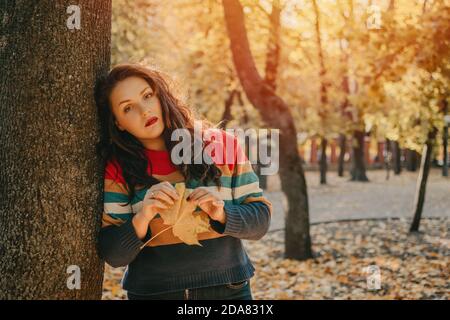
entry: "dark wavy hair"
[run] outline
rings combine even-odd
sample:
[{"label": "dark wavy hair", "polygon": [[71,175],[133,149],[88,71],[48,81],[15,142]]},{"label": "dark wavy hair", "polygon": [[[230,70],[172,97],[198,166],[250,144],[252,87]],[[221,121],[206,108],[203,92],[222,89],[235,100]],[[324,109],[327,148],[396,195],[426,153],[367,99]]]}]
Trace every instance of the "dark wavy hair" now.
[{"label": "dark wavy hair", "polygon": [[[170,153],[177,142],[171,140],[171,135],[174,129],[184,128],[189,130],[192,138],[194,136],[194,117],[190,108],[179,99],[173,95],[169,87],[168,77],[161,72],[136,63],[123,63],[115,66],[108,74],[97,81],[95,88],[95,98],[100,119],[101,135],[100,141],[97,146],[97,151],[104,163],[109,160],[115,159],[122,170],[129,196],[129,204],[135,195],[138,185],[147,188],[160,181],[147,173],[148,165],[153,173],[152,164],[144,153],[145,148],[140,141],[126,131],[120,131],[115,124],[115,118],[111,108],[110,95],[117,83],[129,77],[136,76],[145,80],[151,87],[160,101],[165,127],[162,134],[167,149]],[[194,137],[191,141],[192,164],[185,164],[175,165],[186,180],[197,179],[203,182],[213,181],[219,188],[221,172],[215,165],[206,163],[196,164],[193,159],[199,155],[194,154]],[[202,120],[202,128],[207,128],[213,126],[208,121]],[[203,149],[207,144],[202,140]]]}]

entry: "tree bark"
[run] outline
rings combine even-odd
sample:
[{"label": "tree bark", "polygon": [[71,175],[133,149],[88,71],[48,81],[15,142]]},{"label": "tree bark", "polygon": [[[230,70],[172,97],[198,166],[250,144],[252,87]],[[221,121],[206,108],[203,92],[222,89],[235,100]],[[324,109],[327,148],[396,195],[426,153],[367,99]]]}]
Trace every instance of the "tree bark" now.
[{"label": "tree bark", "polygon": [[355,130],[353,134],[352,149],[352,165],[350,173],[351,173],[351,181],[358,181],[365,182],[369,181],[366,175],[365,161],[364,152],[364,141],[365,135],[363,131],[359,130]]},{"label": "tree bark", "polygon": [[414,204],[415,211],[413,220],[410,228],[410,232],[417,232],[419,229],[419,227],[424,205],[427,181],[429,173],[432,153],[433,149],[434,140],[438,130],[434,129],[429,135],[425,145],[424,146],[421,159],[421,163],[420,170],[417,182],[415,199]]},{"label": "tree bark", "polygon": [[309,229],[309,211],[306,182],[300,157],[297,148],[297,134],[292,115],[288,106],[261,77],[258,72],[253,58],[251,54],[244,21],[243,8],[238,0],[223,0],[225,20],[230,42],[234,65],[241,83],[249,100],[260,112],[263,120],[268,127],[280,129],[280,174],[282,189],[287,196],[289,207],[286,218],[285,237],[285,257],[300,260],[307,259],[312,257],[310,234]]},{"label": "tree bark", "polygon": [[[98,257],[96,247],[97,234],[101,225],[103,179],[103,166],[97,157],[95,147],[100,134],[93,89],[97,78],[108,71],[110,59],[111,1],[95,1],[80,0],[75,3],[80,7],[81,29],[69,29],[65,21],[75,13],[66,13],[68,3],[61,1],[9,1],[0,6],[0,31],[4,41],[0,49],[0,169],[0,299],[100,299],[102,295],[102,285],[104,264]],[[80,267],[80,289],[69,289],[68,282],[77,274],[70,269],[72,265]]]}]

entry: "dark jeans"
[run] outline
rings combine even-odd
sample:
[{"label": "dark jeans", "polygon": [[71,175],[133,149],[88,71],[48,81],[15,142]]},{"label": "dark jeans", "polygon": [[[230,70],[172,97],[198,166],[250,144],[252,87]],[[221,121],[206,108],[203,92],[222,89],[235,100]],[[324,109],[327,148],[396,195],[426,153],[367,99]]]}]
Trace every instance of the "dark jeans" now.
[{"label": "dark jeans", "polygon": [[129,291],[127,294],[129,300],[253,300],[250,285],[250,279],[240,282],[208,287],[191,289],[187,289],[180,291],[159,294],[145,295],[135,294]]}]

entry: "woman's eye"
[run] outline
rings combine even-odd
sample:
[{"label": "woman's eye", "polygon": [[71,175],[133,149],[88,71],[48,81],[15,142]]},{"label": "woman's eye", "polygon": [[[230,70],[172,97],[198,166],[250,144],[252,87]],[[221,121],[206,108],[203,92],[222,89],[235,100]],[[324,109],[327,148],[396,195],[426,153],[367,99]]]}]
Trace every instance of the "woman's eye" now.
[{"label": "woman's eye", "polygon": [[128,112],[131,107],[130,106],[126,106],[124,109],[125,114],[127,112]]},{"label": "woman's eye", "polygon": [[145,97],[146,99],[150,98],[153,94],[154,93],[150,92],[146,94]]}]

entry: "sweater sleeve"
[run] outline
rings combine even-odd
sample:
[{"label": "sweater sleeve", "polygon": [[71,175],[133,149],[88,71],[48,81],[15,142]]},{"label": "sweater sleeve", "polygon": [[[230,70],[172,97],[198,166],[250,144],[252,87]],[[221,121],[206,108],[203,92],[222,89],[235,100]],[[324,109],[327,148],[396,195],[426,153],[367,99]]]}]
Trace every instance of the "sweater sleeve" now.
[{"label": "sweater sleeve", "polygon": [[272,210],[272,204],[264,197],[262,189],[259,186],[259,181],[258,177],[253,170],[251,163],[246,157],[236,139],[234,143],[235,156],[232,173],[232,191],[233,199],[232,203],[226,203],[224,209],[226,216],[226,222],[223,224],[217,221],[211,220],[211,226],[215,231],[242,239],[253,240],[260,240],[267,232],[270,225]]},{"label": "sweater sleeve", "polygon": [[125,266],[132,262],[138,254],[144,244],[151,236],[151,232],[149,227],[146,237],[142,240],[137,237],[134,227],[132,223],[133,212],[131,204],[126,204],[128,201],[128,193],[125,187],[125,182],[115,168],[109,163],[105,168],[104,191],[104,208],[102,216],[102,224],[99,235],[98,242],[98,252],[100,257],[113,267],[118,267]]}]

